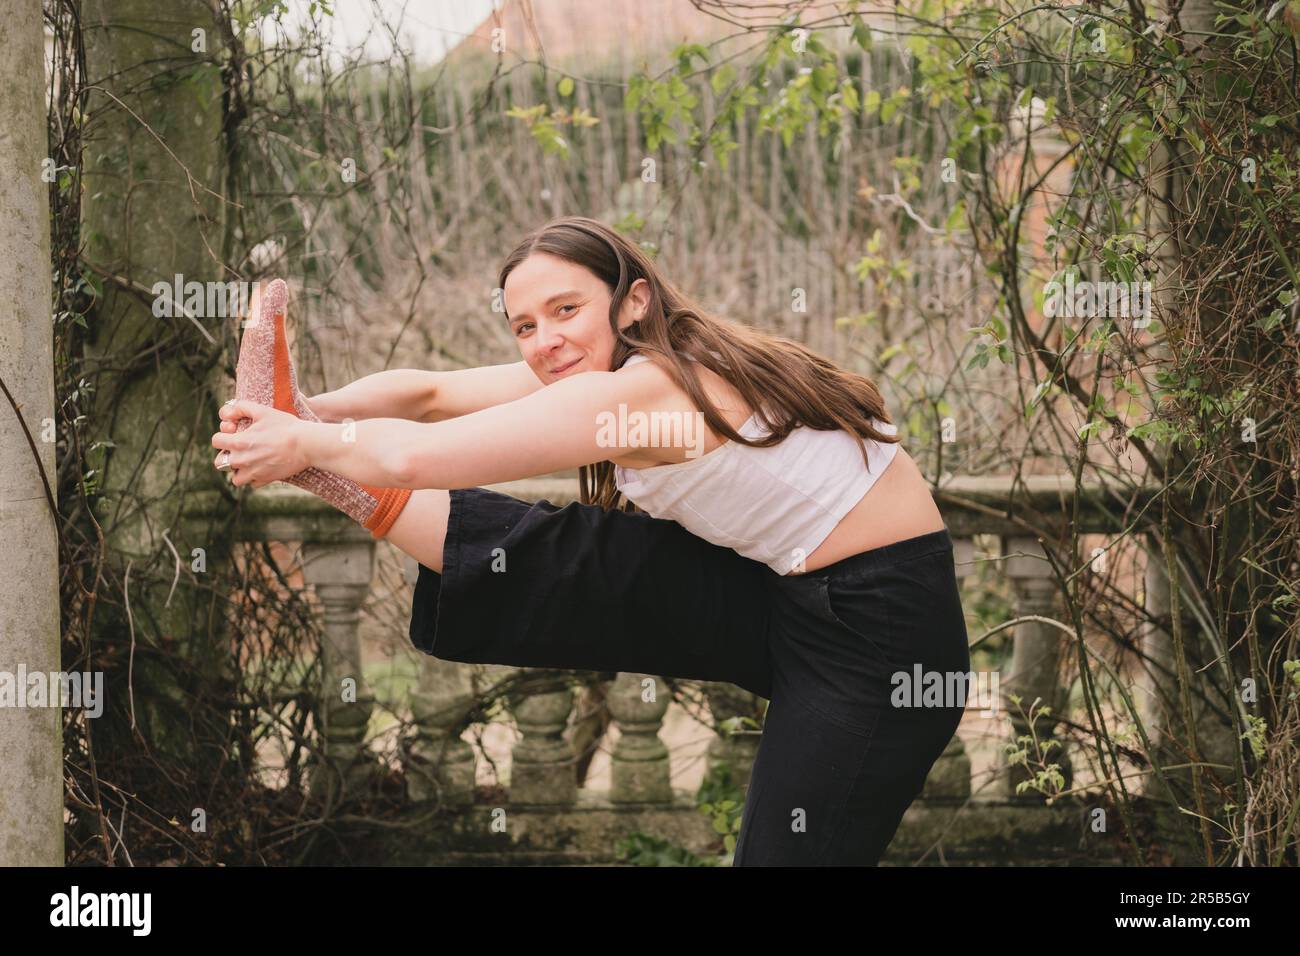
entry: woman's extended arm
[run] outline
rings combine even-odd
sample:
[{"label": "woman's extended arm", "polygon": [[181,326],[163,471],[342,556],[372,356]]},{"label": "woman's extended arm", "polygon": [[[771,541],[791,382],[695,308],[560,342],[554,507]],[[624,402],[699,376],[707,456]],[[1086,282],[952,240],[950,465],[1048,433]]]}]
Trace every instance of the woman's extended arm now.
[{"label": "woman's extended arm", "polygon": [[394,369],[371,374],[340,388],[306,399],[313,411],[326,422],[340,422],[346,419],[396,418],[420,422],[436,422],[516,399],[543,387],[541,382],[524,361],[509,364],[445,371]]},{"label": "woman's extended arm", "polygon": [[371,419],[346,425],[301,422],[295,425],[300,461],[360,482],[380,487],[457,489],[514,480],[597,462],[619,454],[619,448],[609,442],[611,420],[662,409],[671,399],[673,386],[668,377],[648,364],[620,372],[587,372],[565,378],[524,397],[442,422],[422,423],[392,419]]},{"label": "woman's extended arm", "polygon": [[356,419],[386,417],[423,421],[431,406],[438,372],[414,369],[391,369],[367,375],[338,389],[307,398],[307,402],[315,413],[326,422],[340,422],[347,418]]}]

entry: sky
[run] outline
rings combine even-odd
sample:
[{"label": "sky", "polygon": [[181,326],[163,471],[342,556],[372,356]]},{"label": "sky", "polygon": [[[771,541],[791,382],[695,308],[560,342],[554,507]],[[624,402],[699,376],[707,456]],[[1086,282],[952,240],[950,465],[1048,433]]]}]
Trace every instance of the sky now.
[{"label": "sky", "polygon": [[[387,30],[376,28],[378,12],[388,24],[398,27],[399,42],[411,55],[416,66],[427,66],[437,62],[486,18],[494,7],[500,8],[505,0],[361,0],[332,0],[333,16],[323,18],[331,49],[341,53],[362,46],[369,58],[386,59],[393,53]],[[310,21],[307,14],[311,0],[288,0],[289,13],[283,18],[290,28]]]}]

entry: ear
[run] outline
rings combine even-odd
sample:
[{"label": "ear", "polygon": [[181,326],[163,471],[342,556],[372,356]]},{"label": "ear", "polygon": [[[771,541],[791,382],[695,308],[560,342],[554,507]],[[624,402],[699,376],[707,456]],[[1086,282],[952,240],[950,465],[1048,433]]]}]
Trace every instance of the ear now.
[{"label": "ear", "polygon": [[630,287],[625,297],[622,307],[624,321],[619,324],[621,328],[644,318],[647,312],[650,301],[650,287],[648,281],[643,278],[638,278]]}]

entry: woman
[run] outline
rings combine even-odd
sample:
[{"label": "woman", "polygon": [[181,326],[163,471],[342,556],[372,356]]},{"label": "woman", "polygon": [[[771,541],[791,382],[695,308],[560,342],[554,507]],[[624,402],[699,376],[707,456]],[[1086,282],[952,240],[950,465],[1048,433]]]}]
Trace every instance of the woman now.
[{"label": "woman", "polygon": [[[241,346],[238,400],[222,409],[216,465],[231,468],[236,486],[290,480],[322,495],[420,562],[410,632],[415,647],[452,661],[613,671],[732,682],[770,700],[743,814],[734,865],[876,864],[960,720],[965,699],[895,707],[890,690],[920,671],[966,675],[968,644],[948,532],[917,466],[899,444],[876,387],[791,341],[709,316],[680,295],[636,245],[591,218],[555,219],[523,240],[500,271],[507,320],[522,354],[520,363],[445,373],[383,372],[310,400],[298,395],[283,336],[282,283],[260,310],[276,322],[251,324]],[[580,467],[583,504],[531,504],[475,486]],[[621,496],[649,513],[617,507]],[[342,425],[316,419],[357,418]]]}]

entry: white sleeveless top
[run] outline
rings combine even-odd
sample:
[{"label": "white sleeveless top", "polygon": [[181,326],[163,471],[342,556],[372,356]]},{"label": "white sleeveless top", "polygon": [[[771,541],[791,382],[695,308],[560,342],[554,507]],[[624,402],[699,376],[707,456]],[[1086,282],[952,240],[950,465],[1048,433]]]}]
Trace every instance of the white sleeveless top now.
[{"label": "white sleeveless top", "polygon": [[[897,454],[898,444],[861,439],[846,430],[825,431],[799,426],[780,443],[770,447],[751,447],[727,440],[717,448],[684,461],[635,470],[614,465],[615,486],[638,507],[654,517],[674,520],[698,537],[765,564],[783,576],[811,554],[868,491]],[[736,430],[746,438],[759,438],[769,434],[754,414]],[[873,419],[873,426],[884,434],[897,435],[897,426]],[[627,358],[624,366],[651,359],[639,352]],[[870,470],[864,467],[860,445],[866,444]]]}]

